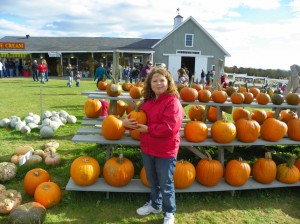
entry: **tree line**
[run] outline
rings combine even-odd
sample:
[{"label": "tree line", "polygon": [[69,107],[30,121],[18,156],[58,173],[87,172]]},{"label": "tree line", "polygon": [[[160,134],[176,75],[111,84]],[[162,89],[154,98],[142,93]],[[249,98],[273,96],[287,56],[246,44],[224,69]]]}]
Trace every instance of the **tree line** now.
[{"label": "tree line", "polygon": [[227,73],[246,74],[250,76],[254,76],[267,77],[271,79],[287,79],[291,76],[291,72],[290,70],[272,69],[265,69],[247,68],[234,66],[232,67],[226,67],[225,65],[224,70]]}]

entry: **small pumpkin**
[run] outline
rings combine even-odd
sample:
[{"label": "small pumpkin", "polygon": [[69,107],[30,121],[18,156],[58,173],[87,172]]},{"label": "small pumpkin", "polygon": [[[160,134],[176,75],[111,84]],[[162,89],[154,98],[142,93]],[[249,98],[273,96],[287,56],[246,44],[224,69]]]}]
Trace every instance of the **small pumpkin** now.
[{"label": "small pumpkin", "polygon": [[277,180],[284,183],[289,184],[297,183],[299,180],[300,176],[300,172],[298,168],[293,164],[295,164],[296,156],[292,155],[288,160],[286,163],[279,164],[277,167],[277,172],[276,176]]},{"label": "small pumpkin", "polygon": [[218,142],[219,143],[229,143],[233,141],[236,137],[236,129],[235,125],[231,122],[227,121],[227,118],[222,119],[224,120],[219,120],[212,124],[211,129],[211,135],[214,141]]},{"label": "small pumpkin", "polygon": [[252,167],[252,175],[255,180],[261,183],[265,184],[269,184],[273,182],[276,178],[277,168],[276,164],[272,159],[272,153],[270,152],[266,152],[264,158],[260,158],[255,161]]},{"label": "small pumpkin", "polygon": [[41,204],[46,208],[50,208],[58,204],[61,200],[61,190],[57,183],[51,182],[44,182],[40,184],[39,184],[36,189],[34,195],[34,197],[35,201]]},{"label": "small pumpkin", "polygon": [[104,179],[109,185],[119,187],[127,185],[131,180],[134,174],[134,168],[133,164],[129,159],[125,158],[124,157],[122,153],[117,157],[113,157],[107,160],[104,165],[103,170],[103,175]]},{"label": "small pumpkin", "polygon": [[181,99],[186,102],[194,102],[198,97],[198,91],[196,89],[189,87],[185,87],[181,89],[180,94]]},{"label": "small pumpkin", "polygon": [[246,104],[251,104],[252,103],[254,99],[254,95],[250,92],[242,92],[244,96],[244,100],[243,103]]},{"label": "small pumpkin", "polygon": [[44,163],[49,166],[55,166],[60,164],[61,162],[61,157],[56,153],[50,152],[52,153],[47,154],[44,160]]},{"label": "small pumpkin", "polygon": [[192,185],[194,181],[196,176],[196,172],[195,168],[193,164],[189,162],[184,160],[181,160],[176,162],[176,167],[174,173],[173,180],[174,178],[174,184],[175,188],[179,189],[183,189],[187,188]]},{"label": "small pumpkin", "polygon": [[[142,110],[140,110],[140,108],[141,104],[134,109],[136,110],[134,110],[129,113],[129,117],[131,118],[135,118],[137,123],[140,124],[146,124],[147,122],[147,117],[146,113]],[[131,137],[137,140],[141,139],[140,138],[140,132],[136,130],[130,130],[130,133]]]},{"label": "small pumpkin", "polygon": [[26,173],[26,174],[24,178],[24,189],[26,193],[32,196],[33,196],[37,186],[42,183],[44,182],[48,182],[50,181],[50,177],[49,172],[41,168],[35,168],[30,170]]},{"label": "small pumpkin", "polygon": [[129,82],[124,82],[122,85],[122,89],[125,91],[129,92],[130,90],[133,86],[133,84]]},{"label": "small pumpkin", "polygon": [[267,118],[261,126],[261,138],[268,141],[274,141],[272,142],[278,141],[284,137],[286,135],[287,131],[287,124],[275,118]]},{"label": "small pumpkin", "polygon": [[217,89],[213,91],[211,96],[212,100],[216,103],[225,103],[223,102],[227,101],[227,99],[228,95],[227,95],[226,91],[219,89]]},{"label": "small pumpkin", "polygon": [[242,118],[235,122],[236,129],[237,133],[237,139],[242,142],[246,142],[248,143],[255,142],[258,138],[260,134],[260,126],[258,122],[252,119],[250,114],[248,118]]},{"label": "small pumpkin", "polygon": [[0,182],[5,182],[15,177],[16,175],[17,170],[17,166],[14,163],[10,162],[1,162],[0,165]]},{"label": "small pumpkin", "polygon": [[119,86],[118,82],[117,84],[114,78],[113,77],[111,83],[108,84],[106,88],[107,95],[112,97],[116,97],[121,95],[122,93],[122,88],[120,84]]},{"label": "small pumpkin", "polygon": [[261,109],[253,109],[251,112],[251,119],[256,120],[261,126],[267,118],[267,112],[265,110]]},{"label": "small pumpkin", "polygon": [[211,187],[217,185],[221,180],[223,176],[223,167],[220,161],[212,159],[211,155],[207,152],[206,153],[208,157],[209,158],[204,158],[199,161],[196,167],[196,178],[199,183],[206,186]]},{"label": "small pumpkin", "polygon": [[244,101],[245,97],[243,93],[239,92],[235,92],[231,94],[230,99],[233,104],[242,104]]},{"label": "small pumpkin", "polygon": [[258,87],[253,86],[251,88],[250,86],[249,92],[253,94],[254,98],[260,93],[260,89],[256,88]]},{"label": "small pumpkin", "polygon": [[108,84],[105,80],[102,80],[98,82],[97,87],[99,90],[106,90],[106,88]]},{"label": "small pumpkin", "polygon": [[145,167],[143,166],[140,172],[140,177],[141,181],[145,186],[150,187],[151,186],[148,180],[147,179],[146,174]]},{"label": "small pumpkin", "polygon": [[82,186],[88,186],[93,184],[98,180],[100,173],[100,166],[97,160],[89,156],[80,156],[73,161],[71,165],[70,171],[70,175],[74,182],[79,185]]},{"label": "small pumpkin", "polygon": [[211,96],[212,94],[210,90],[203,88],[203,89],[198,91],[198,100],[201,102],[209,102],[211,100]]},{"label": "small pumpkin", "polygon": [[259,104],[264,105],[268,104],[271,100],[270,96],[266,93],[261,92],[257,94],[256,98],[256,102]]},{"label": "small pumpkin", "polygon": [[193,105],[189,108],[188,113],[188,117],[189,117],[191,121],[198,120],[196,121],[201,121],[203,120],[203,116],[205,111],[205,107],[202,105]]},{"label": "small pumpkin", "polygon": [[[208,121],[212,122],[216,122],[218,119],[218,111],[216,107],[212,106],[210,106],[208,112],[207,117]],[[222,119],[226,118],[225,117],[225,113],[223,110],[221,113]]]},{"label": "small pumpkin", "polygon": [[297,118],[298,116],[296,112],[295,114],[295,112],[288,109],[283,109],[285,110],[281,110],[279,115],[281,116],[281,121],[286,122],[284,123],[288,123],[290,119],[291,120],[293,118]]},{"label": "small pumpkin", "polygon": [[233,111],[232,116],[233,121],[236,122],[240,119],[243,118],[248,118],[250,114],[250,111],[244,108],[240,107],[236,107]]},{"label": "small pumpkin", "polygon": [[200,121],[189,121],[184,127],[184,136],[188,141],[195,142],[201,142],[205,140],[207,138],[208,134],[208,129],[207,125],[204,122]]},{"label": "small pumpkin", "polygon": [[2,190],[0,193],[0,214],[8,214],[14,209],[21,204],[22,200],[22,196],[21,193],[15,190],[10,190]]},{"label": "small pumpkin", "polygon": [[237,160],[234,159],[229,161],[226,165],[224,178],[227,183],[233,186],[238,186],[236,187],[242,186],[246,183],[250,176],[251,171],[251,167],[250,166],[247,162],[243,161],[241,157]]},{"label": "small pumpkin", "polygon": [[84,106],[84,110],[85,114],[88,118],[98,118],[100,116],[101,110],[102,105],[100,101],[96,99],[87,99],[85,102]]},{"label": "small pumpkin", "polygon": [[131,98],[136,99],[140,99],[143,95],[143,87],[135,86],[134,85],[131,89],[130,87],[129,94],[131,97]]},{"label": "small pumpkin", "polygon": [[299,118],[293,117],[295,118],[290,119],[287,124],[288,128],[287,134],[289,138],[296,141],[300,141],[300,118]]},{"label": "small pumpkin", "polygon": [[102,123],[102,133],[103,137],[109,140],[116,140],[120,139],[124,136],[125,132],[125,129],[123,125],[122,120],[114,115],[107,115],[109,116],[105,117]]},{"label": "small pumpkin", "polygon": [[16,147],[14,151],[14,154],[23,155],[30,151],[33,152],[34,150],[31,146],[25,145],[21,145],[17,147]]},{"label": "small pumpkin", "polygon": [[300,95],[297,93],[293,93],[292,92],[288,93],[285,97],[285,100],[287,104],[292,105],[298,105],[300,102]]},{"label": "small pumpkin", "polygon": [[284,96],[282,94],[274,93],[271,97],[271,102],[275,105],[281,105],[284,101]]}]

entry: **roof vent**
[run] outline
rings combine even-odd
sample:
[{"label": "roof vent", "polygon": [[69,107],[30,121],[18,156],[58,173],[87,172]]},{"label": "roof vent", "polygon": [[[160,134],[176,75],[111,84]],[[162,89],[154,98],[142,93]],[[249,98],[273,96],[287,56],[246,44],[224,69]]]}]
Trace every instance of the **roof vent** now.
[{"label": "roof vent", "polygon": [[179,7],[176,11],[178,15],[174,18],[174,24],[173,29],[177,28],[182,22],[183,21],[183,17],[181,16],[180,15],[179,9],[180,11]]},{"label": "roof vent", "polygon": [[31,36],[27,34],[26,37],[27,39]]}]

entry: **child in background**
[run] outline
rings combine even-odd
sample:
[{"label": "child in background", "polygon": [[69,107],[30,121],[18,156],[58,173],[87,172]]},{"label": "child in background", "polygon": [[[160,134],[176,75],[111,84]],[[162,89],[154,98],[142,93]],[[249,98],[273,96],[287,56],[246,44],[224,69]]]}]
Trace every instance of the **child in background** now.
[{"label": "child in background", "polygon": [[75,77],[74,78],[76,82],[76,87],[79,87],[80,86],[80,82],[81,76],[79,72],[77,70],[75,73]]}]

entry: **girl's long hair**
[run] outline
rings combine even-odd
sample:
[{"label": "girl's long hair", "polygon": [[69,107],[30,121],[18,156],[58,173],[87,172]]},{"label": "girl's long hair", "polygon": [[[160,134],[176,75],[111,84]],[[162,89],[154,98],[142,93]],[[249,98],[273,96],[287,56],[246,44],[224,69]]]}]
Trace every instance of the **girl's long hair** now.
[{"label": "girl's long hair", "polygon": [[179,95],[176,84],[175,83],[172,76],[168,70],[164,68],[160,67],[153,67],[151,71],[148,75],[144,83],[144,87],[143,92],[144,101],[146,101],[152,98],[155,98],[155,94],[152,89],[151,86],[151,82],[154,74],[158,73],[162,75],[167,79],[168,83],[167,93],[175,96],[179,98]]}]

